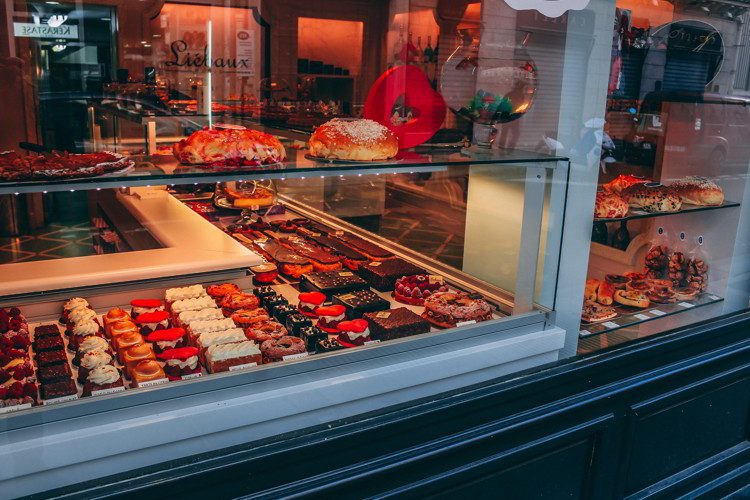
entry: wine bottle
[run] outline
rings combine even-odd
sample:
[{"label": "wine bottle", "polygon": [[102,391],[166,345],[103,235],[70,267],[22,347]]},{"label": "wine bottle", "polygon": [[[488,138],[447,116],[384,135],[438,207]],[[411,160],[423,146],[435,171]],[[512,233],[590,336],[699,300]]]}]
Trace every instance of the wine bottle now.
[{"label": "wine bottle", "polygon": [[629,233],[627,228],[626,221],[621,221],[619,229],[615,233],[613,237],[612,246],[615,248],[622,250],[626,250],[631,240]]}]

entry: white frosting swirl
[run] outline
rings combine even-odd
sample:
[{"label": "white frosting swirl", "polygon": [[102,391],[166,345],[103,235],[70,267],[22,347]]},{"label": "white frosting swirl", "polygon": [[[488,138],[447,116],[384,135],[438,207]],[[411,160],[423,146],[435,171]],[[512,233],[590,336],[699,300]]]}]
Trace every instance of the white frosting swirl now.
[{"label": "white frosting swirl", "polygon": [[348,337],[353,341],[361,337],[369,337],[370,333],[369,328],[366,328],[364,331],[360,332],[355,332],[349,331],[345,332]]},{"label": "white frosting swirl", "polygon": [[343,313],[337,316],[333,316],[321,315],[320,318],[325,318],[325,320],[329,322],[336,321],[342,321],[345,317],[345,313]]},{"label": "white frosting swirl", "polygon": [[69,311],[68,318],[71,322],[76,323],[94,319],[96,316],[96,312],[88,307],[79,307]]},{"label": "white frosting swirl", "polygon": [[231,318],[226,318],[218,320],[194,321],[190,326],[190,330],[197,335],[204,333],[222,331],[234,328],[237,326]]},{"label": "white frosting swirl", "polygon": [[254,341],[244,341],[240,342],[217,345],[213,345],[209,347],[206,353],[206,357],[209,362],[217,361],[255,355],[260,354],[259,346]]},{"label": "white frosting swirl", "polygon": [[202,297],[207,295],[203,285],[192,285],[192,286],[168,289],[165,293],[165,299],[169,302],[173,302],[186,299]]},{"label": "white frosting swirl", "polygon": [[239,328],[234,328],[222,331],[204,333],[200,335],[198,340],[201,346],[205,348],[214,345],[223,344],[242,341],[247,339],[246,338],[243,330]]},{"label": "white frosting swirl", "polygon": [[220,309],[214,307],[207,309],[186,311],[179,313],[178,318],[181,323],[189,326],[196,321],[202,321],[223,319],[224,315]]},{"label": "white frosting swirl", "polygon": [[97,367],[103,366],[108,364],[113,360],[112,356],[105,352],[96,350],[98,351],[94,351],[88,352],[82,357],[81,362],[81,367],[91,370]]},{"label": "white frosting swirl", "polygon": [[198,364],[198,356],[191,356],[185,360],[175,359],[170,359],[165,362],[169,366],[177,366],[181,369],[189,368],[190,370],[194,370]]},{"label": "white frosting swirl", "polygon": [[90,336],[85,339],[81,341],[79,345],[77,350],[79,354],[85,354],[94,351],[105,351],[109,349],[109,345],[107,341],[103,338],[96,336]]},{"label": "white frosting swirl", "polygon": [[99,324],[92,320],[85,320],[75,325],[72,331],[73,334],[79,336],[89,336],[94,335],[99,332],[100,326]]},{"label": "white frosting swirl", "polygon": [[172,305],[172,311],[178,314],[184,311],[199,310],[211,308],[215,308],[216,304],[212,298],[208,296],[197,298],[192,298],[175,301]]},{"label": "white frosting swirl", "polygon": [[90,305],[86,299],[78,297],[74,297],[76,298],[72,298],[65,303],[63,307],[64,311],[70,311],[76,308],[81,307],[87,307]]},{"label": "white frosting swirl", "polygon": [[117,382],[120,378],[120,373],[118,369],[112,365],[103,365],[95,368],[90,372],[87,378],[88,381],[96,385],[105,385]]},{"label": "white frosting swirl", "polygon": [[157,341],[156,344],[161,350],[165,350],[170,348],[174,348],[182,339],[183,338],[179,338],[173,341]]},{"label": "white frosting swirl", "polygon": [[149,308],[145,307],[133,307],[132,309],[134,316],[135,317],[136,317],[141,314],[154,312],[164,310],[164,306],[160,306],[156,307]]}]

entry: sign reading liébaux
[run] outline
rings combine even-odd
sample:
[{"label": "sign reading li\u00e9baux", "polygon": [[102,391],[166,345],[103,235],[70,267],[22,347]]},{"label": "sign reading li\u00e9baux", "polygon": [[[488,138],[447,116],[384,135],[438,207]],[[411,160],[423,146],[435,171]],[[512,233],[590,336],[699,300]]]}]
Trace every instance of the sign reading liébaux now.
[{"label": "sign reading li\u00e9baux", "polygon": [[41,24],[14,22],[14,35],[17,37],[26,37],[52,39],[78,39],[78,27],[74,25],[62,25],[54,27],[46,24]]}]

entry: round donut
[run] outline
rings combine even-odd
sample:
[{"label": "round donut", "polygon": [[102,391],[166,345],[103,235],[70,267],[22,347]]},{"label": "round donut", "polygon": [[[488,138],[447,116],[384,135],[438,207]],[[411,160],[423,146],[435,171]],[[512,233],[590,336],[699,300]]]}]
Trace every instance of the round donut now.
[{"label": "round donut", "polygon": [[425,311],[421,316],[434,325],[443,328],[448,328],[455,327],[458,322],[471,321],[481,322],[492,319],[492,310],[490,305],[482,299],[475,299],[470,297],[468,293],[457,291],[450,291],[446,292],[437,292],[433,294],[425,300]]},{"label": "round donut", "polygon": [[266,322],[255,324],[245,328],[245,334],[248,339],[261,343],[271,339],[278,339],[289,334],[288,333],[287,329],[279,323],[274,321],[266,321]]},{"label": "round donut", "polygon": [[333,119],[318,127],[313,133],[308,142],[310,156],[314,157],[345,160],[366,161],[384,160],[395,157],[398,152],[399,146],[398,139],[394,133],[386,127],[375,121],[366,119]]},{"label": "round donut", "polygon": [[251,310],[259,307],[259,298],[253,294],[240,292],[234,292],[224,297],[221,304],[225,315],[230,315],[235,311],[242,309],[246,309]]},{"label": "round donut", "polygon": [[299,337],[284,336],[277,339],[270,339],[263,342],[260,347],[264,363],[278,361],[282,360],[286,356],[303,353],[306,349],[304,342]]},{"label": "round donut", "polygon": [[225,283],[223,284],[209,285],[206,290],[209,296],[210,296],[216,300],[221,300],[228,295],[232,293],[237,293],[241,291],[238,285],[230,283]]},{"label": "round donut", "polygon": [[231,319],[240,327],[243,328],[258,323],[269,321],[270,318],[267,312],[261,308],[254,309],[241,309],[236,311],[231,315]]}]

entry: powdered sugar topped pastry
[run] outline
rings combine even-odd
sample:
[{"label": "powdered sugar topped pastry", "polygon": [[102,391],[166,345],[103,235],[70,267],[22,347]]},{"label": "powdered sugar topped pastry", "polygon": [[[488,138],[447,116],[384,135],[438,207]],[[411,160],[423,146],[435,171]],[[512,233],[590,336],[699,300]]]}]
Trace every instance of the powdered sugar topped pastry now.
[{"label": "powdered sugar topped pastry", "polygon": [[318,127],[308,141],[310,155],[321,158],[363,161],[369,161],[382,160],[394,157],[398,152],[398,139],[394,133],[386,127],[372,120],[366,119],[334,119]]}]

